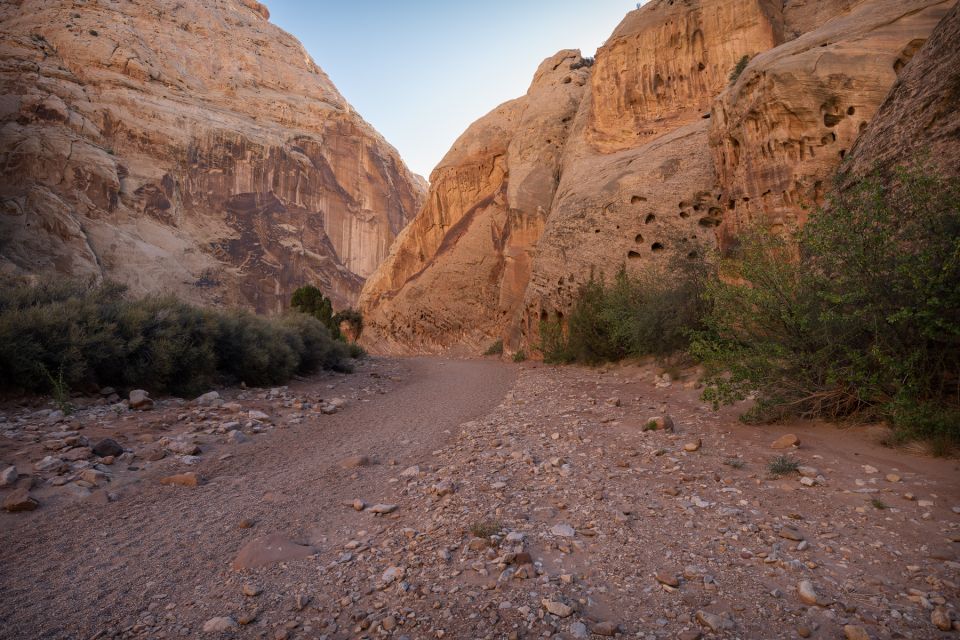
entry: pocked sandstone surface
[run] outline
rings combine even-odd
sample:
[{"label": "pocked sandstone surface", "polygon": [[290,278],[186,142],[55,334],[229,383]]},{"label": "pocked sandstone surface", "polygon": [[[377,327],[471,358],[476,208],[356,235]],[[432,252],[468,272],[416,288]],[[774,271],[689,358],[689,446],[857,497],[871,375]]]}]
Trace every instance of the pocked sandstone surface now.
[{"label": "pocked sandstone surface", "polygon": [[[943,638],[959,631],[960,470],[956,460],[934,459],[878,445],[882,432],[805,423],[753,428],[736,422],[736,408],[717,413],[699,401],[694,377],[671,378],[648,364],[591,369],[432,359],[371,359],[353,375],[324,374],[277,389],[226,389],[190,401],[157,397],[151,409],[135,410],[113,398],[87,402],[68,418],[44,408],[7,404],[0,408],[2,479],[32,489],[36,510],[0,516],[0,626],[10,638],[536,638],[873,638]],[[774,476],[768,465],[783,454],[799,466]]]},{"label": "pocked sandstone surface", "polygon": [[[475,123],[459,138],[433,174],[426,204],[397,240],[388,258],[366,283],[360,304],[368,318],[365,344],[384,353],[481,353],[495,340],[503,338],[507,353],[536,347],[540,320],[556,320],[569,312],[583,282],[592,275],[611,274],[624,265],[633,270],[664,264],[672,253],[694,257],[714,247],[729,247],[743,228],[758,224],[776,231],[797,228],[823,199],[832,179],[903,73],[913,83],[893,94],[882,136],[886,160],[905,161],[923,147],[952,151],[932,156],[946,170],[956,172],[954,149],[960,148],[960,135],[952,123],[956,96],[950,87],[958,65],[954,34],[959,19],[953,0],[889,0],[780,2],[776,0],[654,0],[629,13],[597,53],[594,66],[586,66],[578,51],[561,51],[541,64],[525,96],[502,105]],[[862,173],[872,168],[871,152],[864,148],[855,168]],[[730,73],[745,56],[750,61],[735,82]],[[910,72],[915,56],[925,59],[923,71]]]},{"label": "pocked sandstone surface", "polygon": [[80,3],[64,0],[20,0],[0,4],[0,271],[4,273],[107,277],[127,283],[135,293],[168,292],[189,300],[275,311],[283,307],[296,287],[309,282],[321,287],[340,308],[354,303],[364,280],[383,260],[395,236],[415,214],[423,197],[423,182],[406,168],[396,151],[355,112],[297,41],[268,21],[269,11],[255,0]]}]

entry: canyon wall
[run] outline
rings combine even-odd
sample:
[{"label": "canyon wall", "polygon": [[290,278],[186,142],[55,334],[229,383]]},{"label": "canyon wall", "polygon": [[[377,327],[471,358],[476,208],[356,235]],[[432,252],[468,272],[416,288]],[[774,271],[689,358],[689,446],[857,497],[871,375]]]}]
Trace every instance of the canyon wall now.
[{"label": "canyon wall", "polygon": [[[801,225],[809,208],[820,202],[832,176],[912,58],[955,2],[946,0],[654,0],[628,15],[597,54],[593,67],[552,67],[572,53],[563,51],[540,67],[559,71],[563,101],[536,100],[536,81],[526,97],[506,104],[471,126],[433,174],[428,201],[360,296],[367,319],[366,344],[385,352],[456,351],[474,353],[501,338],[508,353],[536,346],[539,321],[568,313],[581,284],[590,276],[660,264],[673,254],[692,256],[709,247],[730,242],[745,225],[758,223],[773,228]],[[522,201],[511,195],[533,175],[542,176],[535,197]],[[518,124],[522,121],[541,122],[532,134]],[[489,128],[496,130],[495,143],[483,138]],[[732,79],[739,62],[743,72]]]},{"label": "canyon wall", "polygon": [[280,310],[295,287],[309,282],[319,286],[341,307],[355,303],[364,279],[384,260],[395,237],[419,209],[424,193],[423,181],[409,172],[394,149],[353,110],[296,39],[268,22],[269,11],[256,0],[122,2],[57,0],[16,0],[0,6],[0,273],[108,277],[128,284],[134,292],[168,292],[199,302],[248,306],[263,311]]}]

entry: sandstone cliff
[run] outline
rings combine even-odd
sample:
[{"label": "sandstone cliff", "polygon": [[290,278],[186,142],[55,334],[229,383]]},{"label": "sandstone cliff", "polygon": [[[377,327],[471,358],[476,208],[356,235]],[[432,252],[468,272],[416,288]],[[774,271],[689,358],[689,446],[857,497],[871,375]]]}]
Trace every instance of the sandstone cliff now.
[{"label": "sandstone cliff", "polygon": [[386,256],[393,239],[420,207],[423,187],[394,151],[352,108],[294,38],[268,22],[269,11],[256,0],[133,2],[22,0],[0,4],[0,252],[0,271],[107,276],[127,283],[136,291],[170,291],[193,300],[248,305],[264,311],[281,308],[294,287],[307,282],[319,284],[340,307],[355,301],[363,281]]},{"label": "sandstone cliff", "polygon": [[[633,269],[674,253],[691,254],[734,236],[743,224],[758,222],[771,226],[803,224],[806,208],[822,199],[826,184],[907,64],[954,2],[946,0],[811,0],[785,3],[775,0],[656,0],[629,14],[597,54],[595,65],[572,76],[563,102],[538,100],[534,86],[524,99],[504,105],[473,125],[435,171],[427,204],[400,239],[392,255],[368,282],[360,299],[368,318],[367,345],[392,352],[457,349],[473,352],[502,337],[509,352],[536,343],[539,320],[566,314],[581,283],[593,273],[611,274],[623,264]],[[532,175],[550,176],[536,198],[521,203],[510,191]],[[519,118],[541,123],[534,135],[520,136]],[[733,84],[729,74],[745,56],[749,63]],[[498,142],[485,147],[484,130],[496,128]],[[562,52],[542,65],[537,77],[567,54]],[[497,210],[508,224],[478,213]],[[546,127],[561,118],[563,136]],[[465,172],[477,179],[443,180]],[[513,243],[520,222],[522,240]]]}]

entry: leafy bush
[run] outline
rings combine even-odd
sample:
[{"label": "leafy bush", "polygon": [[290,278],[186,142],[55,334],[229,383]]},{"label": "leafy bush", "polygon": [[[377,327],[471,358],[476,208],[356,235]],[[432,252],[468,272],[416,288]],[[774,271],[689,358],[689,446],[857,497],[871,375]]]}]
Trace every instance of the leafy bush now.
[{"label": "leafy bush", "polygon": [[504,340],[500,339],[491,344],[486,350],[483,355],[485,356],[498,355],[503,354],[503,341]]},{"label": "leafy bush", "polygon": [[664,264],[652,265],[636,274],[630,274],[623,266],[610,283],[594,276],[583,285],[565,327],[559,318],[540,323],[540,348],[546,362],[578,362],[593,364],[648,355],[665,357],[683,350],[688,346],[690,332],[700,327],[700,318],[704,312],[703,292],[709,272],[709,264],[702,251],[690,251],[684,254],[676,253]]},{"label": "leafy bush", "polygon": [[775,476],[780,476],[797,473],[799,469],[799,462],[785,455],[781,455],[773,459],[768,465],[768,471]]},{"label": "leafy bush", "polygon": [[525,351],[521,349],[513,354],[513,362],[518,363],[526,361],[527,357]]},{"label": "leafy bush", "polygon": [[69,388],[92,388],[96,386],[142,387],[158,392],[188,395],[203,391],[219,381],[244,381],[253,385],[282,383],[297,373],[309,373],[319,368],[344,369],[349,348],[331,338],[328,329],[317,319],[298,313],[269,319],[241,311],[222,311],[198,308],[169,297],[126,298],[124,288],[112,283],[99,284],[61,279],[30,285],[10,281],[0,282],[0,390],[53,391],[61,402]]},{"label": "leafy bush", "polygon": [[692,350],[707,365],[710,375],[706,398],[718,404],[742,399],[754,391],[759,400],[747,419],[766,421],[793,415],[837,419],[853,416],[890,419],[902,438],[920,437],[960,442],[960,250],[960,180],[942,178],[922,162],[896,169],[887,181],[875,175],[844,189],[837,188],[825,208],[816,212],[795,239],[784,239],[757,232],[745,234],[737,251],[721,264],[721,278],[708,285],[707,296],[712,305]]},{"label": "leafy bush", "polygon": [[731,73],[729,77],[730,84],[734,84],[748,65],[750,58],[748,55],[744,55],[737,63]]},{"label": "leafy bush", "polygon": [[571,63],[570,68],[572,70],[576,70],[582,68],[588,68],[593,66],[596,60],[592,57],[583,57],[578,62]]},{"label": "leafy bush", "polygon": [[328,329],[334,338],[341,338],[339,327],[339,322],[334,320],[332,301],[323,294],[321,290],[312,285],[304,285],[295,290],[291,298],[291,308],[298,311],[311,315],[321,321]]}]

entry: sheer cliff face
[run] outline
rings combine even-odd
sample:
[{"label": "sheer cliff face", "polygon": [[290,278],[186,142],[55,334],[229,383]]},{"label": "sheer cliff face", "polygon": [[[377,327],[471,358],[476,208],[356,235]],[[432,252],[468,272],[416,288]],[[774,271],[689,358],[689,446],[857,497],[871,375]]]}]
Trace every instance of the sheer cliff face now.
[{"label": "sheer cliff face", "polygon": [[[952,5],[951,0],[655,0],[629,14],[598,53],[593,68],[572,70],[555,64],[572,53],[562,52],[542,65],[537,78],[556,77],[558,99],[538,99],[536,81],[526,97],[505,105],[471,126],[434,173],[427,204],[399,239],[390,257],[366,285],[360,301],[367,316],[366,342],[371,348],[395,352],[462,350],[473,353],[502,337],[509,351],[536,344],[539,320],[567,313],[582,282],[595,273],[613,274],[622,264],[634,269],[677,252],[684,256],[730,239],[746,224],[760,223],[772,227],[803,224],[806,207],[818,204],[833,173],[875,113],[899,75]],[[745,55],[751,61],[733,84],[730,73]]]},{"label": "sheer cliff face", "polygon": [[320,285],[340,307],[354,302],[364,281],[387,255],[391,242],[420,206],[423,188],[387,143],[354,111],[294,38],[269,23],[267,8],[253,0],[123,3],[22,0],[0,5],[0,173],[0,272],[102,275],[128,283],[135,292],[168,291],[199,301],[239,304],[263,310],[281,309],[293,288],[308,282]]}]

